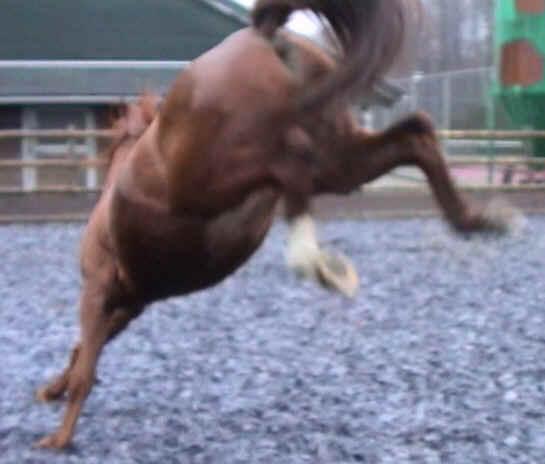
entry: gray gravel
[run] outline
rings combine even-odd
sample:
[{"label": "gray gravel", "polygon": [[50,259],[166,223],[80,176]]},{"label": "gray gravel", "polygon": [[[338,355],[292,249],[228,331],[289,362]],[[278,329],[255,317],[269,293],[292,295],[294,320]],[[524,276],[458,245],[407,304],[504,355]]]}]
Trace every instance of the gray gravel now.
[{"label": "gray gravel", "polygon": [[199,294],[155,304],[106,350],[101,360],[99,382],[85,406],[73,447],[64,455],[30,448],[32,443],[59,423],[60,405],[39,405],[33,401],[33,390],[63,367],[78,330],[76,308],[79,280],[76,253],[80,226],[8,226],[0,229],[0,463],[10,463],[302,463],[325,464],[358,463],[537,463],[545,463],[545,217],[531,219],[528,227],[519,237],[468,240],[451,235],[438,221],[333,222],[320,226],[323,240],[352,257],[361,275],[361,291],[353,302],[286,273],[282,257],[285,226],[276,226],[265,245],[247,266],[217,287]]}]

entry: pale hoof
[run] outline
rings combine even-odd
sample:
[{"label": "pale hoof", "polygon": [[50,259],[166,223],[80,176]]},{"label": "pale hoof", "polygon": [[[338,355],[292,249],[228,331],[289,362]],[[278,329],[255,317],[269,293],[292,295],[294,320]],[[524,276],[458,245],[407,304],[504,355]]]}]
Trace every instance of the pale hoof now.
[{"label": "pale hoof", "polygon": [[342,254],[325,251],[320,251],[316,264],[316,273],[318,280],[324,287],[338,291],[349,298],[353,298],[357,291],[359,284],[358,275],[350,260]]},{"label": "pale hoof", "polygon": [[348,297],[354,297],[358,287],[358,276],[350,260],[343,255],[320,249],[316,236],[314,222],[311,216],[305,214],[294,220],[290,225],[290,231],[286,251],[286,263],[299,276],[316,281],[326,288],[336,290]]}]

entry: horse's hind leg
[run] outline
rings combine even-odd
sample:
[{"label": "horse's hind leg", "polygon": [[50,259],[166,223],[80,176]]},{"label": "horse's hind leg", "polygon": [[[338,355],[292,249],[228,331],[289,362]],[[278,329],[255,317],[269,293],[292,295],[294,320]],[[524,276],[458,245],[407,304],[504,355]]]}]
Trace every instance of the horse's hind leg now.
[{"label": "horse's hind leg", "polygon": [[297,208],[297,204],[287,195],[285,201],[286,218],[289,228],[288,237],[285,249],[285,257],[288,267],[300,276],[315,281],[326,288],[336,290],[348,297],[353,297],[357,291],[358,283],[358,276],[352,263],[347,257],[333,250],[324,250],[318,242],[314,220],[310,214],[308,206],[303,208]]},{"label": "horse's hind leg", "polygon": [[441,150],[440,144],[435,135],[434,129],[426,116],[416,114],[400,125],[401,130],[405,126],[407,131],[417,131],[411,142],[411,152],[414,163],[422,169],[426,176],[436,200],[442,210],[445,218],[456,232],[505,232],[517,226],[522,216],[518,211],[504,202],[494,200],[484,206],[475,205],[464,197],[453,181]]},{"label": "horse's hind leg", "polygon": [[127,326],[130,320],[136,316],[138,312],[121,309],[112,310],[105,305],[105,296],[100,292],[88,288],[83,291],[81,306],[81,340],[73,352],[73,364],[66,369],[61,376],[46,389],[51,388],[51,393],[62,395],[62,390],[67,390],[67,405],[63,420],[57,431],[39,441],[38,446],[58,449],[63,448],[70,442],[83,404],[93,386],[98,359],[104,345]]},{"label": "horse's hind leg", "polygon": [[426,176],[436,200],[449,224],[458,232],[471,232],[486,231],[503,232],[512,226],[517,217],[517,213],[508,207],[500,208],[490,207],[478,208],[467,201],[455,184],[442,154],[440,144],[435,135],[435,130],[426,115],[415,114],[384,132],[372,135],[361,133],[355,147],[360,146],[360,157],[352,159],[353,166],[351,170],[357,177],[356,181],[361,184],[375,179],[398,167],[411,165],[419,167]]}]

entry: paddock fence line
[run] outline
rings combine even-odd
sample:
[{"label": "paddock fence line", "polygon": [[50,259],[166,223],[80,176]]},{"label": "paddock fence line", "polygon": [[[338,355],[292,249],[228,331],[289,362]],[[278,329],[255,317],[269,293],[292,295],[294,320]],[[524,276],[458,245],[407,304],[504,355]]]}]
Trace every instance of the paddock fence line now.
[{"label": "paddock fence line", "polygon": [[[92,138],[96,141],[108,142],[116,134],[111,130],[68,129],[19,130],[0,130],[0,141],[14,139],[22,141],[40,139],[59,140],[66,145],[62,158],[56,153],[30,159],[21,157],[0,158],[0,223],[82,222],[87,219],[89,211],[101,192],[106,162],[99,153],[83,154],[73,150],[77,140]],[[530,214],[545,214],[545,204],[542,200],[545,190],[545,157],[536,157],[517,150],[504,150],[499,154],[491,149],[474,153],[458,154],[445,154],[444,159],[461,189],[467,193],[479,195],[492,193],[523,198],[524,211]],[[388,196],[402,200],[397,208],[347,213],[349,217],[367,218],[430,217],[438,214],[431,203],[427,207],[413,206],[410,200],[430,197],[430,192],[426,179],[417,167],[397,170],[373,183],[361,186],[366,198],[370,195]],[[545,131],[525,130],[437,130],[437,136],[443,141],[472,141],[486,144],[545,138]],[[57,170],[63,173],[64,182],[60,182],[55,174]],[[465,180],[467,175],[471,176],[479,173],[479,179]],[[60,202],[60,207],[50,208],[50,203]],[[71,206],[63,210],[67,197]],[[11,179],[11,183],[6,184],[5,179]],[[43,175],[51,171],[53,175]],[[78,203],[81,198],[86,200]]]},{"label": "paddock fence line", "polygon": [[[77,184],[63,185],[57,183],[42,185],[37,181],[37,172],[42,169],[82,169],[92,172],[92,177],[96,178],[106,163],[98,154],[83,157],[74,152],[71,148],[74,141],[80,139],[110,140],[114,135],[114,130],[100,130],[70,129],[12,130],[0,130],[0,141],[10,139],[19,139],[23,142],[40,138],[65,140],[65,152],[67,156],[42,158],[35,157],[23,159],[19,158],[5,159],[0,158],[0,171],[8,169],[20,171],[20,185],[0,185],[0,194],[30,194],[35,193],[94,192],[101,191],[100,181],[93,186]],[[474,190],[501,190],[521,188],[543,190],[545,185],[542,181],[534,183],[529,180],[522,185],[511,183],[508,175],[502,185],[493,184],[490,173],[502,168],[507,169],[521,168],[527,171],[536,171],[545,166],[545,158],[530,156],[524,153],[506,152],[499,154],[489,150],[488,154],[479,153],[459,155],[445,155],[446,164],[451,168],[478,167],[487,167],[486,179],[481,182],[468,185],[461,184],[462,188]],[[545,137],[545,131],[525,130],[438,130],[437,135],[441,140],[490,141],[521,141]],[[388,190],[413,189],[421,189],[425,180],[420,177],[414,177],[414,185],[392,181],[387,184],[379,184],[376,188]],[[411,180],[411,176],[406,175],[404,180]],[[395,172],[392,176],[396,178]]]}]

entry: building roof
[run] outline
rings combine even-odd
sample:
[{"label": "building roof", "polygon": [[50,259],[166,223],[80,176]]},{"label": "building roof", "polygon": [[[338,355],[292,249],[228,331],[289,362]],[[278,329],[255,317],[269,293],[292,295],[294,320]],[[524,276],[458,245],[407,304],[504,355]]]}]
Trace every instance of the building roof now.
[{"label": "building roof", "polygon": [[0,104],[45,104],[56,103],[67,104],[84,103],[95,104],[122,103],[145,91],[163,94],[168,88],[187,62],[171,61],[69,61],[65,60],[59,61],[42,60],[16,61],[0,61]]},{"label": "building roof", "polygon": [[0,17],[0,103],[102,102],[123,100],[146,89],[162,92],[168,87],[185,62],[192,60],[247,23],[247,10],[231,0],[37,0],[3,0]]},{"label": "building roof", "polygon": [[[96,103],[119,102],[132,97],[145,90],[163,93],[186,63],[218,43],[226,36],[248,23],[248,11],[233,0],[29,0],[2,0],[0,19],[0,104],[49,103]],[[393,103],[399,96],[397,88],[382,84],[367,103],[387,105]]]},{"label": "building roof", "polygon": [[3,0],[0,17],[0,60],[173,60],[180,61],[193,59],[245,24],[243,11],[230,1],[202,0],[36,0],[29,1],[12,0]]}]

